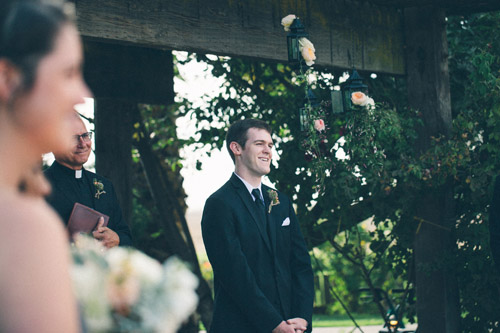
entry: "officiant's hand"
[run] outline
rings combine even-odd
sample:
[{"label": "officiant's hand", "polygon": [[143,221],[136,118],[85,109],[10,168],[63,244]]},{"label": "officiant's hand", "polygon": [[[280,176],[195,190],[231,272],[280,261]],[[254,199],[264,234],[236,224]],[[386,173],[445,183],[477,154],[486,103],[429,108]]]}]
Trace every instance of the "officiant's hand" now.
[{"label": "officiant's hand", "polygon": [[101,241],[104,246],[108,248],[111,248],[115,246],[118,246],[119,242],[119,236],[112,230],[108,228],[103,226],[104,222],[104,218],[100,217],[98,224],[96,228],[93,232],[93,237],[98,240]]}]

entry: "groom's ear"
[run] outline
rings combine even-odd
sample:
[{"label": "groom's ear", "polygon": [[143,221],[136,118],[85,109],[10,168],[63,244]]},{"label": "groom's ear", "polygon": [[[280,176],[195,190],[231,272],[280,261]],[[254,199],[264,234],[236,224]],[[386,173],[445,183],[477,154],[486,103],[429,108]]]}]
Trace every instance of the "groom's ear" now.
[{"label": "groom's ear", "polygon": [[235,157],[241,155],[242,151],[242,147],[237,143],[238,142],[232,141],[229,146]]}]

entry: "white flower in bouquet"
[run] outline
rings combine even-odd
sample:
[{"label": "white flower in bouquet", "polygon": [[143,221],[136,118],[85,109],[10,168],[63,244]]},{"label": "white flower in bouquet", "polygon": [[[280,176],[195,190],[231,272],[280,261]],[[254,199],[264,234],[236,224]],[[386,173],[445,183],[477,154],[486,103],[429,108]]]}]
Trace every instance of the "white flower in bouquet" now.
[{"label": "white flower in bouquet", "polygon": [[159,284],[163,275],[161,264],[155,260],[141,252],[129,248],[115,247],[106,252],[106,257],[110,267],[110,272],[111,284],[124,284],[125,290],[129,292],[126,297],[130,298],[130,305],[137,300],[132,296],[135,292],[133,285],[140,285],[147,286]]},{"label": "white flower in bouquet", "polygon": [[129,331],[174,333],[196,308],[198,298],[195,290],[198,284],[197,278],[182,261],[174,257],[166,261],[164,265],[135,249],[116,247],[106,251],[101,248],[97,248],[89,241],[89,237],[78,236],[73,252],[74,263],[73,276],[77,297],[83,310],[83,317],[90,332],[102,332],[106,331],[121,332]]},{"label": "white flower in bouquet", "polygon": [[102,255],[106,249],[100,243],[94,239],[89,237],[77,236],[72,249],[74,263],[71,270],[71,275],[73,280],[74,290],[77,298],[82,306],[83,316],[87,319],[85,324],[96,332],[104,332],[112,327],[111,309],[109,299],[102,296],[102,290],[106,283],[106,276],[107,264]]},{"label": "white flower in bouquet", "polygon": [[[163,264],[164,274],[164,278],[158,289],[151,289],[145,296],[141,303],[150,304],[154,304],[147,306],[139,306],[138,312],[143,319],[149,326],[158,328],[157,332],[174,332],[179,327],[178,323],[185,321],[196,308],[198,300],[198,297],[195,291],[198,285],[198,279],[191,272],[182,261],[175,257],[171,257]],[[159,297],[159,294],[165,294],[169,297]]]},{"label": "white flower in bouquet", "polygon": [[75,291],[77,298],[82,306],[83,316],[87,318],[86,323],[87,327],[92,327],[95,332],[104,332],[108,330],[112,327],[111,309],[109,299],[102,296],[102,290],[106,283],[104,268],[90,260],[81,265],[74,265],[71,272],[75,287]]}]

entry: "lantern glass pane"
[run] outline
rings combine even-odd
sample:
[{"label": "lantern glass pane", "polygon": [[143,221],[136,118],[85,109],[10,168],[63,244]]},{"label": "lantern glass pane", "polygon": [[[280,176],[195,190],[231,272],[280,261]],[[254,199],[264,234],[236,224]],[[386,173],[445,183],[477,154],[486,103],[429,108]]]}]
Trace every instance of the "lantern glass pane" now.
[{"label": "lantern glass pane", "polygon": [[344,110],[346,111],[350,111],[352,108],[351,93],[352,93],[350,89],[346,89],[342,91],[343,96],[343,100]]},{"label": "lantern glass pane", "polygon": [[338,114],[343,112],[342,92],[339,90],[333,90],[332,92],[331,90],[331,95],[332,113],[334,114]]},{"label": "lantern glass pane", "polygon": [[289,62],[298,62],[299,60],[299,52],[298,41],[296,37],[292,36],[288,36],[287,38],[288,54],[288,58]]},{"label": "lantern glass pane", "polygon": [[307,128],[308,122],[308,118],[307,111],[305,107],[303,107],[299,109],[299,113],[300,127],[301,131],[305,131]]}]

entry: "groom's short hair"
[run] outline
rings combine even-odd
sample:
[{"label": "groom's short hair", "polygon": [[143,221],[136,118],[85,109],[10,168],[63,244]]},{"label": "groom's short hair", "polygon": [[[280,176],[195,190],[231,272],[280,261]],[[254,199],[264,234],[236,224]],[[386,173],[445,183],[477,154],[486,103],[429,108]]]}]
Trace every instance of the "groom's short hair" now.
[{"label": "groom's short hair", "polygon": [[266,130],[269,134],[273,134],[271,128],[266,122],[256,119],[244,119],[235,122],[230,126],[227,132],[226,137],[226,147],[234,163],[235,162],[235,158],[233,153],[230,147],[231,142],[237,142],[244,150],[245,144],[248,138],[247,133],[250,128],[256,128]]}]

